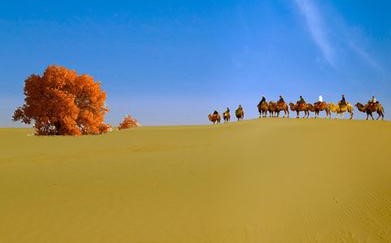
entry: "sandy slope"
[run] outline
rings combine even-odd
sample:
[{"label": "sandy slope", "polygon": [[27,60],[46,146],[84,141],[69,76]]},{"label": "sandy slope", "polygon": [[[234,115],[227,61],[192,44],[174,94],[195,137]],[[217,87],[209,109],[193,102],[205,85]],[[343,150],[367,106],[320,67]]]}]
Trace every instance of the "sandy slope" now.
[{"label": "sandy slope", "polygon": [[266,119],[214,126],[172,127],[149,127],[112,133],[102,136],[74,137],[40,137],[26,136],[30,131],[22,129],[0,129],[0,242],[226,242],[391,242],[391,122]]}]

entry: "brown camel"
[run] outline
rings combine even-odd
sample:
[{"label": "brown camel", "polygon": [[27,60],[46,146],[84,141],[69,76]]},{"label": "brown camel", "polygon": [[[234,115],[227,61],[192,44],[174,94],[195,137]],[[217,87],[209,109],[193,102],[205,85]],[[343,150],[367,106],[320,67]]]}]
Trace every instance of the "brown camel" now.
[{"label": "brown camel", "polygon": [[225,122],[229,122],[231,117],[230,114],[230,112],[229,111],[225,111],[223,114],[223,118]]},{"label": "brown camel", "polygon": [[215,123],[219,124],[221,120],[221,118],[219,114],[217,113],[212,113],[214,114],[209,114],[208,117],[210,121],[214,124],[217,124]]},{"label": "brown camel", "polygon": [[318,101],[319,102],[315,102],[313,106],[314,106],[315,117],[316,119],[319,115],[321,111],[325,111],[326,113],[326,117],[330,117],[331,115],[331,114],[328,104],[326,102],[322,102]]},{"label": "brown camel", "polygon": [[308,113],[307,119],[308,117],[309,119],[310,112],[315,112],[315,108],[312,104],[308,103],[306,105]]},{"label": "brown camel", "polygon": [[244,111],[241,105],[239,105],[239,107],[235,110],[235,114],[238,121],[244,119]]},{"label": "brown camel", "polygon": [[341,118],[343,117],[345,112],[349,112],[350,114],[350,119],[354,118],[353,117],[353,110],[354,110],[352,105],[348,102],[345,103],[347,104],[343,104],[341,103],[337,105],[331,102],[330,104],[329,102],[329,108],[330,112],[336,113],[336,117],[335,118],[337,119],[339,115]]},{"label": "brown camel", "polygon": [[270,101],[268,105],[269,118],[270,117],[276,117],[277,115],[277,103],[272,101]]},{"label": "brown camel", "polygon": [[269,110],[268,105],[268,104],[265,100],[264,102],[261,102],[257,105],[259,113],[260,113],[260,117],[265,117],[267,116],[268,108]]},{"label": "brown camel", "polygon": [[303,119],[304,118],[308,118],[309,116],[309,111],[308,107],[306,103],[299,103],[295,104],[293,103],[289,103],[289,104],[291,111],[296,111],[297,115],[296,119],[297,118],[301,117],[299,115],[302,110],[304,113]]},{"label": "brown camel", "polygon": [[368,118],[370,115],[373,121],[374,119],[372,113],[375,112],[377,112],[378,116],[376,120],[378,120],[381,116],[383,121],[384,119],[384,109],[380,102],[379,104],[378,102],[376,103],[369,103],[365,105],[358,103],[355,105],[358,109],[358,110],[367,114],[366,120],[368,120]]},{"label": "brown camel", "polygon": [[282,111],[284,111],[284,116],[282,117],[288,117],[289,119],[289,109],[287,104],[283,101],[281,102],[277,102],[276,107],[277,117],[279,117],[279,113]]}]

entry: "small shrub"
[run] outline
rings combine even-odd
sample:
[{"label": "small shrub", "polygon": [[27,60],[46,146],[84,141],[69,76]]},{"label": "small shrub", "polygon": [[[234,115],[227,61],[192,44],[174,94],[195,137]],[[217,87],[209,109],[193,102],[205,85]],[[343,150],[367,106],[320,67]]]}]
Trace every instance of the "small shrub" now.
[{"label": "small shrub", "polygon": [[119,125],[119,130],[126,129],[130,128],[139,127],[140,125],[137,120],[133,118],[129,115],[125,116],[123,120]]}]

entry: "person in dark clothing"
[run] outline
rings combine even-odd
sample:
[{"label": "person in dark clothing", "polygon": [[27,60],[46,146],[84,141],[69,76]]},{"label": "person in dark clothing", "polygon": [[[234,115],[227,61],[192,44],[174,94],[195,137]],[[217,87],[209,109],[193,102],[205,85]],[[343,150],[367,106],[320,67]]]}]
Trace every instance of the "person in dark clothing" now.
[{"label": "person in dark clothing", "polygon": [[343,94],[342,97],[339,103],[339,104],[343,105],[347,105],[346,104],[345,96]]},{"label": "person in dark clothing", "polygon": [[300,96],[298,101],[297,102],[298,104],[302,104],[306,103],[303,97],[301,96]]},{"label": "person in dark clothing", "polygon": [[262,98],[260,102],[260,104],[267,101],[266,100],[266,99],[263,95]]},{"label": "person in dark clothing", "polygon": [[216,110],[212,113],[215,115],[219,114],[218,113]]},{"label": "person in dark clothing", "polygon": [[285,103],[285,102],[282,96],[280,94],[279,98],[278,103]]}]

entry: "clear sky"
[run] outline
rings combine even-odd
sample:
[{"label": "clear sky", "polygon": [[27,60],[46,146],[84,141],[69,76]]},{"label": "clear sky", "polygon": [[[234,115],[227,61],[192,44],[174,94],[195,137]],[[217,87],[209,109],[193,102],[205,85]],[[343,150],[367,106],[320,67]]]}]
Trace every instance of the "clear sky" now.
[{"label": "clear sky", "polygon": [[327,101],[337,102],[343,93],[350,102],[365,102],[374,94],[384,105],[387,120],[391,118],[391,14],[391,1],[385,0],[236,0],[220,0],[110,1],[20,1],[2,0],[0,8],[0,126],[20,126],[10,120],[15,107],[23,104],[23,91],[24,81],[31,73],[41,74],[49,64],[58,64],[91,75],[102,84],[107,94],[107,104],[110,110],[106,118],[108,124],[117,125],[125,114],[131,114],[144,125],[177,124],[197,124],[208,123],[207,114],[215,110],[223,111],[228,105],[232,110],[240,104],[245,108],[246,118],[256,118],[258,114],[256,106],[263,94],[268,99],[276,100],[281,94],[289,101],[297,101],[299,94],[313,103],[320,94]]}]

